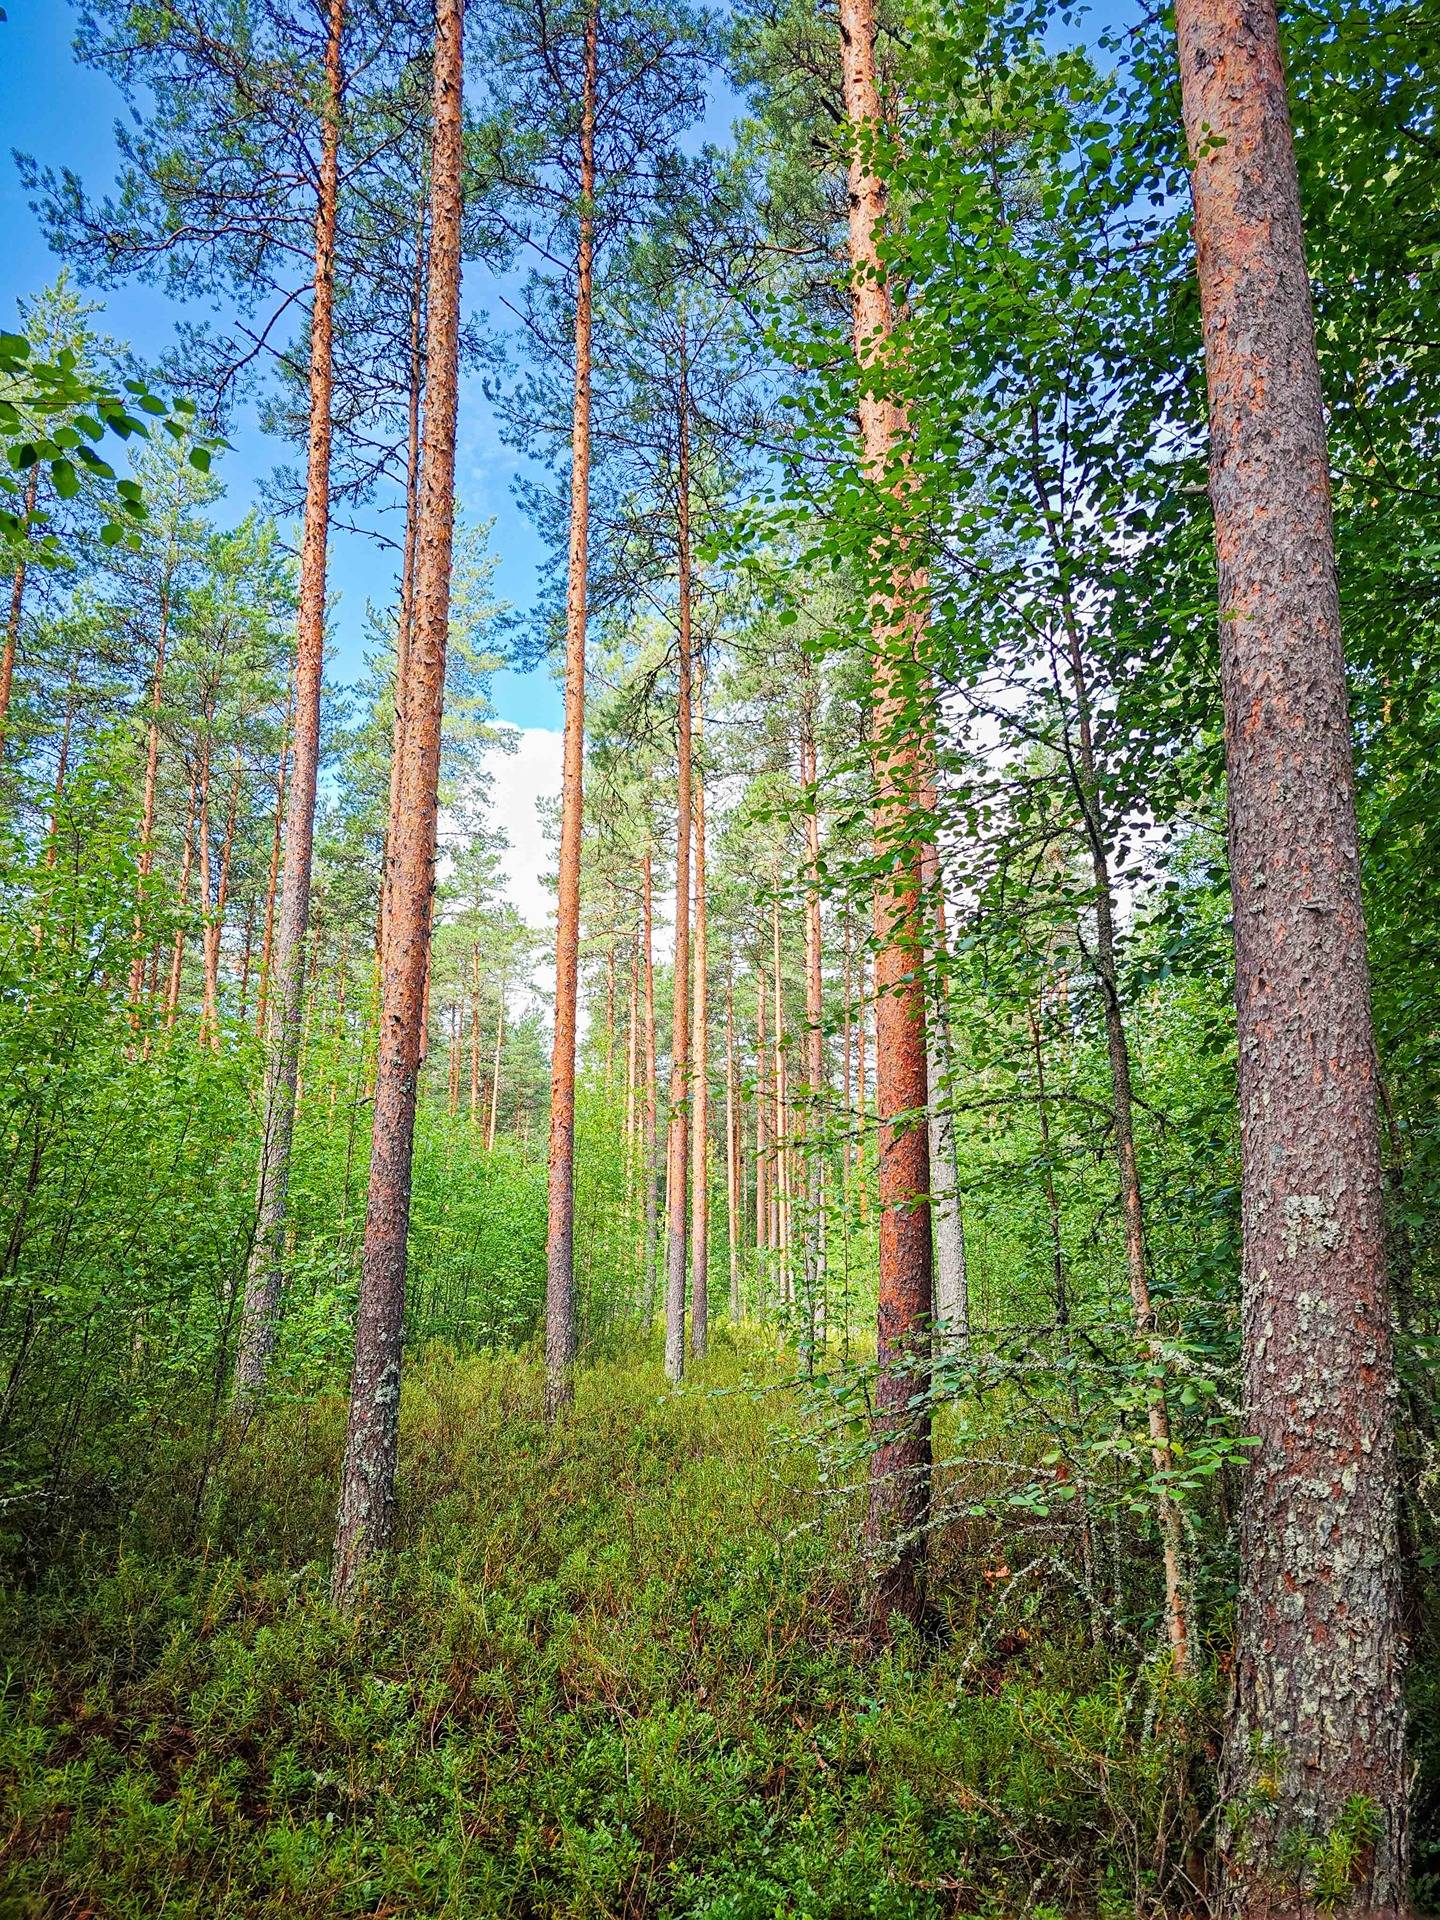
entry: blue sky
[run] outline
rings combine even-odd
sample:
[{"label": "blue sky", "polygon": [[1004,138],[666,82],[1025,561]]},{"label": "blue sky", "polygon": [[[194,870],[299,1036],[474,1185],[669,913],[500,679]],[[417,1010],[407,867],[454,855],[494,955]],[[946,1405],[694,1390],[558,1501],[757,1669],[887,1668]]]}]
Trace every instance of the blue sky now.
[{"label": "blue sky", "polygon": [[[0,324],[13,324],[14,302],[46,286],[60,268],[20,187],[11,150],[29,152],[44,164],[72,167],[96,194],[110,186],[115,172],[114,122],[126,109],[109,81],[76,62],[71,47],[75,16],[67,0],[8,0],[0,30],[0,124],[5,127],[6,149],[0,163]],[[462,398],[457,474],[460,512],[469,520],[495,519],[492,545],[499,558],[498,586],[502,596],[521,609],[532,604],[544,555],[510,488],[519,457],[501,443],[478,379],[468,380]],[[387,601],[394,592],[396,556],[360,535],[334,533],[330,577],[336,678],[348,681],[361,669],[365,600]],[[89,295],[104,306],[96,324],[150,360],[171,343],[177,312],[174,301],[157,289],[131,284]],[[238,518],[263,494],[267,477],[276,464],[294,462],[296,451],[260,433],[252,417],[240,417],[216,472],[227,486],[227,509]],[[543,667],[530,673],[504,672],[495,685],[501,717],[521,727],[559,727],[562,707],[552,675]],[[481,268],[469,270],[465,287],[466,309],[479,313],[494,305],[498,285]]]}]

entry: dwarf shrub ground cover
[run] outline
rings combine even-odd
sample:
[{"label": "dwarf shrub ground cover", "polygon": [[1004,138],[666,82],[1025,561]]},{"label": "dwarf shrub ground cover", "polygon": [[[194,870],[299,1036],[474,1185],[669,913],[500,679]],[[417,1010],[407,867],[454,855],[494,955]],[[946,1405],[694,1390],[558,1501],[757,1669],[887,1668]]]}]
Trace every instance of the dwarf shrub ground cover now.
[{"label": "dwarf shrub ground cover", "polygon": [[[552,1435],[541,1423],[539,1368],[528,1360],[427,1356],[406,1387],[402,1548],[382,1589],[350,1620],[327,1605],[323,1563],[344,1412],[338,1397],[283,1409],[233,1447],[184,1552],[189,1490],[116,1547],[91,1539],[37,1591],[10,1591],[3,1604],[3,1914],[149,1920],[250,1915],[814,1917],[922,1920],[945,1914],[1123,1914],[1186,1910],[1184,1851],[1200,1817],[1183,1792],[1190,1747],[1208,1732],[1203,1700],[1166,1698],[1099,1653],[1055,1596],[995,1590],[975,1565],[967,1609],[991,1615],[984,1658],[956,1634],[874,1650],[856,1632],[859,1573],[843,1547],[844,1516],[816,1505],[806,1453],[782,1444],[792,1406],[759,1357],[727,1342],[682,1394],[665,1394],[656,1364],[605,1362],[582,1374],[573,1419]],[[964,1543],[950,1542],[950,1580],[965,1579]],[[1048,1645],[1022,1623],[1048,1608]]]}]

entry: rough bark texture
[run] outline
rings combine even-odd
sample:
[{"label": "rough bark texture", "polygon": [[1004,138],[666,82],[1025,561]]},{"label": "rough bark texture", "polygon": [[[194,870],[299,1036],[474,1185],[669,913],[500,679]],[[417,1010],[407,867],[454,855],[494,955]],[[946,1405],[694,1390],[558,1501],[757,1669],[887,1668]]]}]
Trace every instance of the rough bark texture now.
[{"label": "rough bark texture", "polygon": [[598,18],[593,3],[587,15],[581,125],[579,237],[576,261],[571,475],[567,592],[561,834],[559,856],[555,1002],[548,1170],[547,1288],[545,1340],[547,1418],[553,1418],[571,1399],[578,1337],[574,1283],[574,1171],[575,1071],[580,928],[580,871],[583,830],[583,780],[591,423],[591,354]]},{"label": "rough bark texture", "polygon": [[396,623],[396,660],[386,838],[382,867],[376,946],[377,967],[383,968],[387,916],[390,910],[388,822],[396,812],[405,740],[404,690],[408,682],[407,664],[415,612],[415,575],[420,499],[420,440],[425,371],[423,330],[426,293],[426,216],[423,208],[416,222],[416,241],[411,284],[407,426],[406,515],[401,576],[401,591]]},{"label": "rough bark texture", "polygon": [[405,762],[390,831],[391,886],[377,1056],[372,1150],[351,1392],[332,1574],[332,1594],[341,1605],[353,1601],[367,1564],[388,1548],[392,1536],[413,1139],[425,983],[428,967],[438,808],[438,787],[452,552],[459,351],[463,152],[463,0],[436,0],[433,75],[433,135],[427,336],[428,392],[423,438],[420,521],[417,537],[415,615],[408,664]]},{"label": "rough bark texture", "polygon": [[315,228],[310,350],[307,485],[301,548],[294,715],[282,892],[267,989],[269,1030],[257,1190],[257,1223],[248,1269],[235,1380],[236,1400],[242,1404],[262,1392],[275,1342],[283,1280],[286,1207],[296,1100],[306,934],[308,929],[323,669],[332,426],[333,318],[341,108],[343,88],[341,57],[345,0],[330,0],[327,32],[325,113]]},{"label": "rough bark texture", "polygon": [[[694,1088],[691,1218],[691,1352],[700,1359],[708,1349],[709,1148],[708,1113],[709,1061],[708,932],[706,897],[704,781],[698,764],[694,776],[695,897],[693,1042]],[[696,742],[698,747],[701,722],[697,711]]]},{"label": "rough bark texture", "polygon": [[[873,614],[875,837],[886,868],[875,901],[875,1090],[879,1137],[880,1271],[877,1321],[876,1448],[872,1456],[867,1540],[878,1566],[871,1604],[874,1625],[882,1631],[892,1611],[916,1619],[922,1610],[931,1460],[930,1414],[910,1406],[922,1389],[930,1337],[932,1271],[920,879],[914,824],[921,783],[920,745],[905,691],[916,635],[903,609],[906,582],[897,580],[893,594],[878,601]],[[907,436],[904,415],[866,377],[892,332],[892,309],[878,249],[885,218],[885,188],[865,156],[866,131],[880,125],[873,0],[840,0],[844,104],[850,128],[849,233],[855,351],[862,373],[860,427],[867,470],[876,487],[893,487],[891,460]]]},{"label": "rough bark texture", "polygon": [[677,707],[677,825],[676,896],[672,999],[672,1039],[667,1151],[667,1215],[665,1372],[672,1383],[684,1376],[689,1122],[688,997],[690,950],[690,888],[689,851],[692,828],[692,588],[689,519],[688,405],[682,359],[679,413],[680,466],[677,511],[677,558],[679,581],[679,649]]},{"label": "rough bark texture", "polygon": [[1406,1846],[1391,1318],[1385,1273],[1376,1081],[1324,423],[1291,135],[1274,8],[1267,0],[1180,0],[1177,22],[1210,405],[1211,480],[1219,574],[1239,1046],[1244,1251],[1243,1300],[1246,1426],[1259,1440],[1245,1488],[1235,1701],[1224,1772],[1232,1804],[1257,1786],[1257,1743],[1264,1743],[1270,1792],[1230,1824],[1223,1903],[1231,1914],[1298,1917],[1316,1911],[1313,1885],[1294,1852],[1330,1833],[1353,1795],[1370,1802],[1378,1829],[1351,1887],[1349,1912],[1387,1915],[1404,1909]]}]

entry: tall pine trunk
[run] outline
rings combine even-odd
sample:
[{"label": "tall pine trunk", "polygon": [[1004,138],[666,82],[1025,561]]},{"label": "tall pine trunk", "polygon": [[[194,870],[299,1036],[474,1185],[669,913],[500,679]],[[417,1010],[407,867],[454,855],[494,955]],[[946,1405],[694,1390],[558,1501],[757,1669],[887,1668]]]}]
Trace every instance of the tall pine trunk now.
[{"label": "tall pine trunk", "polygon": [[579,230],[575,281],[574,374],[567,597],[561,830],[558,885],[555,1003],[548,1170],[547,1278],[545,1346],[547,1417],[554,1418],[573,1396],[573,1369],[578,1337],[574,1281],[574,1151],[576,1043],[580,928],[580,873],[583,830],[583,784],[591,427],[592,290],[594,247],[595,136],[598,45],[598,0],[593,0],[586,18],[584,75],[581,107]]},{"label": "tall pine trunk", "polygon": [[690,954],[690,846],[692,831],[692,580],[689,515],[689,413],[682,328],[679,410],[679,463],[677,509],[677,562],[679,589],[679,644],[677,711],[677,819],[676,894],[672,980],[672,1041],[667,1146],[667,1205],[665,1373],[670,1382],[679,1382],[684,1372],[689,1133],[688,995]]},{"label": "tall pine trunk", "polygon": [[779,1300],[788,1306],[792,1297],[790,1262],[789,1180],[789,1110],[783,1000],[782,945],[777,870],[771,904],[772,1077],[773,1108],[771,1126],[773,1161],[771,1188],[771,1237],[776,1256],[777,1287]]},{"label": "tall pine trunk", "polygon": [[407,410],[406,511],[399,604],[396,623],[396,662],[388,798],[376,938],[377,973],[383,965],[387,916],[390,910],[388,843],[389,823],[396,812],[405,745],[404,689],[408,683],[408,656],[415,611],[415,566],[419,523],[421,427],[425,372],[423,332],[426,294],[426,212],[422,198],[417,219],[410,299]]},{"label": "tall pine trunk", "polygon": [[698,710],[695,723],[697,760],[694,776],[695,900],[693,1044],[694,1081],[691,1222],[691,1353],[703,1359],[708,1347],[709,1160],[708,1099],[709,1055],[708,938],[706,891],[704,780],[698,757],[701,720]]},{"label": "tall pine trunk", "polygon": [[644,856],[642,890],[643,958],[645,1014],[645,1101],[643,1146],[645,1173],[645,1249],[642,1282],[642,1317],[648,1323],[654,1316],[658,1249],[658,1074],[653,952],[653,868],[651,847],[647,844]]},{"label": "tall pine trunk", "polygon": [[420,522],[417,536],[415,612],[405,693],[406,755],[390,835],[391,882],[377,1059],[372,1152],[348,1423],[331,1582],[337,1604],[352,1603],[367,1565],[389,1547],[392,1536],[412,1157],[425,984],[428,973],[438,810],[438,789],[452,554],[459,354],[463,155],[463,0],[436,0],[427,350],[428,390],[423,436]]},{"label": "tall pine trunk", "polygon": [[[926,1523],[930,1504],[931,1422],[923,1397],[932,1299],[922,918],[916,818],[920,798],[922,751],[914,711],[915,617],[906,604],[911,583],[897,553],[892,560],[893,579],[872,608],[874,831],[883,870],[875,901],[875,1086],[879,1139],[880,1263],[878,1294],[874,1450],[871,1459],[867,1542],[878,1563],[871,1618],[882,1631],[891,1611],[916,1619],[923,1609]],[[886,216],[886,191],[866,150],[882,119],[876,72],[874,0],[840,0],[844,100],[850,135],[849,236],[855,353],[860,370],[859,422],[867,475],[879,495],[902,492],[907,424],[902,410],[876,390],[894,321],[879,245]]]},{"label": "tall pine trunk", "polygon": [[332,432],[333,320],[342,92],[342,42],[345,0],[329,0],[321,159],[314,234],[314,266],[310,345],[307,481],[301,551],[292,759],[285,831],[283,884],[268,987],[268,1045],[257,1189],[257,1222],[248,1268],[235,1380],[236,1401],[246,1403],[263,1391],[276,1336],[284,1274],[286,1213],[296,1098],[320,740]]},{"label": "tall pine trunk", "polygon": [[766,1011],[767,989],[764,967],[757,958],[756,977],[755,1186],[755,1241],[757,1277],[764,1292],[763,1256],[769,1253],[771,1243],[769,1228],[770,1195],[769,1190],[771,1176],[768,1107]]},{"label": "tall pine trunk", "polygon": [[[1406,1906],[1406,1835],[1391,1315],[1386,1276],[1375,1057],[1360,880],[1354,779],[1338,601],[1325,429],[1293,146],[1272,0],[1181,0],[1176,11],[1210,409],[1211,483],[1219,574],[1241,1110],[1245,1431],[1259,1437],[1244,1493],[1235,1696],[1225,1766],[1228,1798],[1247,1802],[1229,1837],[1224,1904],[1233,1915],[1302,1917],[1318,1911],[1317,1892],[1294,1862],[1306,1839],[1327,1836],[1360,1795],[1376,1822],[1342,1905],[1350,1913],[1393,1914]],[[1267,1791],[1254,1792],[1262,1747]]]}]

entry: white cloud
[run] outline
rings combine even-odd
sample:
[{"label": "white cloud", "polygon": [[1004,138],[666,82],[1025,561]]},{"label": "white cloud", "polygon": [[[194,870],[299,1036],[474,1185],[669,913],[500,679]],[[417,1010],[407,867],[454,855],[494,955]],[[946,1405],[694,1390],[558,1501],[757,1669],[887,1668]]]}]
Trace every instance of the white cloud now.
[{"label": "white cloud", "polygon": [[510,842],[502,857],[506,898],[531,927],[544,932],[553,926],[554,894],[544,881],[553,871],[554,853],[544,837],[539,808],[541,799],[558,799],[562,781],[562,735],[558,730],[539,728],[517,728],[518,744],[515,752],[490,751],[485,763],[492,780],[491,801],[494,817]]}]

